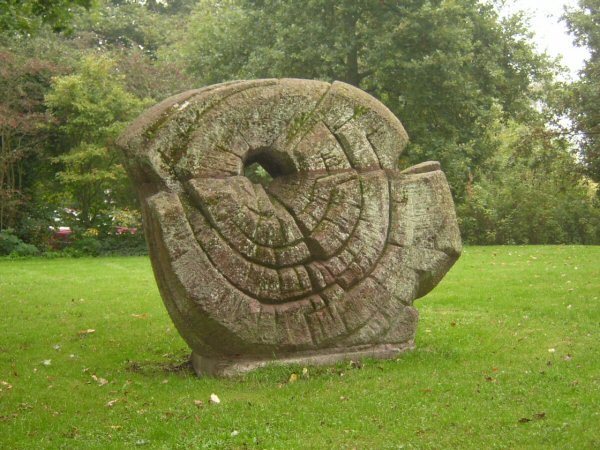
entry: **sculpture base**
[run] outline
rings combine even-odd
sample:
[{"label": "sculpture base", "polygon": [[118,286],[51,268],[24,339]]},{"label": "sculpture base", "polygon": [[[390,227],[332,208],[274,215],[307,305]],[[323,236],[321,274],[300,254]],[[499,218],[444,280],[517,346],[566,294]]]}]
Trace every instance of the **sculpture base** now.
[{"label": "sculpture base", "polygon": [[327,365],[346,360],[355,360],[363,358],[390,359],[404,352],[415,349],[414,340],[401,344],[382,344],[374,346],[361,346],[344,349],[340,348],[308,352],[300,352],[279,357],[263,358],[232,357],[214,358],[203,357],[193,352],[191,356],[191,361],[197,376],[229,377],[245,373],[270,364],[283,365],[292,364],[307,365]]}]

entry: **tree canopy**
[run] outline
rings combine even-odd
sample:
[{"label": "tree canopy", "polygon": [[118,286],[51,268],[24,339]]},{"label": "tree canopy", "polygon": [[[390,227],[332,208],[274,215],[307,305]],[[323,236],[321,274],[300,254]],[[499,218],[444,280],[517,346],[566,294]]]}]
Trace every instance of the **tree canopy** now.
[{"label": "tree canopy", "polygon": [[565,20],[578,45],[588,47],[590,55],[581,73],[581,79],[572,85],[570,91],[571,95],[568,101],[570,116],[576,126],[581,142],[581,153],[588,175],[596,181],[600,183],[600,0],[579,0],[579,8],[566,13]]},{"label": "tree canopy", "polygon": [[52,160],[60,166],[55,176],[70,195],[72,205],[80,210],[80,219],[84,227],[101,226],[98,222],[102,213],[106,213],[115,207],[112,204],[115,197],[121,193],[117,190],[128,185],[124,171],[119,162],[114,146],[114,142],[127,123],[139,114],[146,103],[125,91],[122,78],[113,73],[114,62],[105,57],[95,57],[91,55],[83,59],[78,70],[75,74],[55,78],[52,83],[52,87],[46,96],[46,103],[50,113],[57,121],[58,142],[65,147],[63,152]]},{"label": "tree canopy", "polygon": [[[600,243],[600,212],[598,186],[592,180],[600,181],[599,100],[599,0],[580,0],[578,7],[566,13],[565,19],[578,44],[590,48],[591,55],[577,82],[559,83],[557,62],[536,51],[522,14],[501,17],[493,0],[53,0],[0,0],[0,86],[5,94],[0,99],[0,230],[10,229],[24,241],[45,249],[50,244],[49,225],[68,224],[80,229],[86,239],[113,233],[114,224],[136,225],[135,202],[113,144],[117,135],[144,107],[184,90],[234,79],[292,77],[345,81],[361,88],[378,98],[400,118],[412,140],[398,165],[402,167],[428,160],[439,160],[450,182],[464,240],[473,243]],[[565,110],[573,126],[564,121]],[[77,217],[62,212],[77,211]]]},{"label": "tree canopy", "polygon": [[0,0],[0,28],[6,31],[19,32],[29,32],[37,28],[42,24],[48,24],[53,30],[58,31],[70,30],[73,13],[73,8],[79,7],[86,8],[90,8],[95,0]]},{"label": "tree canopy", "polygon": [[414,0],[405,2],[352,0],[337,1],[323,0],[258,1],[248,0],[213,1],[205,0],[197,6],[178,45],[184,56],[182,63],[202,85],[234,79],[264,77],[294,77],[344,81],[362,88],[379,98],[402,120],[411,138],[405,164],[431,159],[440,160],[450,178],[455,195],[461,199],[468,181],[496,150],[498,143],[489,132],[495,122],[535,114],[534,103],[540,98],[541,90],[530,87],[549,83],[552,75],[549,61],[535,51],[522,22],[516,17],[501,21],[493,5],[475,0],[437,1]]}]

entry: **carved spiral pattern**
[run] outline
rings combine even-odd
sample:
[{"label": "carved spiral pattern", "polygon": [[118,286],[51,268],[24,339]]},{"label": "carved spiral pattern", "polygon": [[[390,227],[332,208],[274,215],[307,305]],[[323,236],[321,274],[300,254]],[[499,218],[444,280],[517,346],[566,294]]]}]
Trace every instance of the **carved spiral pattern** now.
[{"label": "carved spiral pattern", "polygon": [[[451,266],[461,249],[448,187],[442,174],[431,164],[401,175],[395,168],[408,137],[399,121],[381,103],[363,92],[346,84],[299,80],[261,80],[229,83],[180,94],[150,109],[119,140],[127,158],[127,167],[140,194],[153,265],[165,303],[180,332],[198,355],[264,354],[409,341],[414,334],[417,316],[411,301],[431,289]],[[254,161],[259,163],[275,176],[267,188],[244,177],[244,168]]]}]

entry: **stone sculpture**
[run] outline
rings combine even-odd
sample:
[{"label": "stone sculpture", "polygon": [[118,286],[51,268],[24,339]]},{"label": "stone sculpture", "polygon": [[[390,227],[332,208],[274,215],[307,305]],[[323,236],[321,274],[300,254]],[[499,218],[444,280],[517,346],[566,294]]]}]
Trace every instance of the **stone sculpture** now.
[{"label": "stone sculpture", "polygon": [[[293,79],[270,79],[232,82],[189,91],[167,99],[141,115],[118,140],[125,155],[126,167],[141,200],[145,231],[156,278],[166,307],[180,333],[192,349],[192,362],[197,373],[221,376],[246,371],[274,360],[307,364],[329,363],[345,358],[375,357],[388,358],[413,347],[418,315],[412,301],[432,290],[457,259],[462,248],[452,200],[445,177],[436,162],[423,163],[400,172],[396,166],[408,138],[400,122],[385,106],[364,92],[347,84]],[[259,163],[274,179],[268,186],[252,183],[243,173],[251,163]]]}]

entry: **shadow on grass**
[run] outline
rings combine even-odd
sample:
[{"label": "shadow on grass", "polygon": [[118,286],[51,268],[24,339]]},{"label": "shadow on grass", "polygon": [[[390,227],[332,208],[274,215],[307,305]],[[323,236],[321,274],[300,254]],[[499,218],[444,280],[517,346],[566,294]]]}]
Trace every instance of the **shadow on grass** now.
[{"label": "shadow on grass", "polygon": [[153,376],[159,374],[163,374],[167,373],[172,374],[179,374],[186,377],[195,375],[192,365],[189,353],[188,352],[174,354],[166,354],[162,356],[167,360],[155,361],[156,360],[135,361],[128,361],[125,369],[129,372],[145,375],[149,375]]}]

